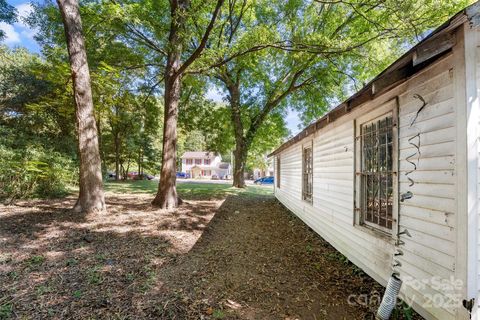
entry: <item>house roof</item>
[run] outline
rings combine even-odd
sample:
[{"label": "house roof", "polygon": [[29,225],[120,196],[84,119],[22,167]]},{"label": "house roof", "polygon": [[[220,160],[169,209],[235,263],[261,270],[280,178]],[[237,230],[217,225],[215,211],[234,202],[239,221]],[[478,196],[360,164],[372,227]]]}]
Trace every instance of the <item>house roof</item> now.
[{"label": "house roof", "polygon": [[195,169],[195,168],[203,170],[213,170],[217,168],[213,166],[203,165],[195,165],[191,167],[191,169]]},{"label": "house roof", "polygon": [[222,169],[229,169],[231,167],[230,163],[224,162],[223,162],[219,164],[219,168]]},{"label": "house roof", "polygon": [[216,157],[215,153],[206,151],[188,151],[184,153],[181,158],[183,159],[186,158],[193,158],[212,159]]},{"label": "house roof", "polygon": [[361,89],[322,117],[311,124],[295,136],[284,143],[278,148],[268,155],[268,157],[274,156],[297,142],[307,137],[343,116],[349,113],[355,108],[362,105],[367,102],[372,100],[396,86],[404,82],[434,62],[439,58],[449,52],[456,43],[454,31],[457,27],[466,22],[469,21],[471,25],[480,25],[480,0],[459,12],[421,41],[383,71]]}]

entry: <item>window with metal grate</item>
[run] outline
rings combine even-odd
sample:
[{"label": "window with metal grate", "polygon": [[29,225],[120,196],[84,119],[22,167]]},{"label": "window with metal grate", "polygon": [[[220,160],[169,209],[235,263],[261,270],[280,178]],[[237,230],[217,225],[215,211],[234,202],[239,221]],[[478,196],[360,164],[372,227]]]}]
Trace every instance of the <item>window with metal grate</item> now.
[{"label": "window with metal grate", "polygon": [[361,169],[361,184],[360,188],[361,194],[361,219],[363,224],[389,232],[391,232],[393,221],[393,194],[394,190],[393,183],[394,179],[393,164],[393,127],[392,114],[372,121],[361,126],[361,146],[362,150]]},{"label": "window with metal grate", "polygon": [[312,145],[303,148],[303,170],[302,179],[303,183],[302,190],[302,196],[304,201],[312,202],[313,180],[313,162]]}]

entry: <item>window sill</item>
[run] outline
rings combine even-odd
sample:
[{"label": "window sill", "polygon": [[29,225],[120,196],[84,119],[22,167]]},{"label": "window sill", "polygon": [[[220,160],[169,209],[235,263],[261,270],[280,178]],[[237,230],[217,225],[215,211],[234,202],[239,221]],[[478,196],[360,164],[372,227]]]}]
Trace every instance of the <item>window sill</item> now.
[{"label": "window sill", "polygon": [[313,206],[313,198],[312,200],[302,199],[302,202],[309,204],[311,206]]},{"label": "window sill", "polygon": [[395,244],[395,240],[393,235],[384,231],[376,229],[372,227],[365,225],[360,225],[356,224],[353,226],[357,229],[367,233],[377,238],[387,242],[393,245]]}]

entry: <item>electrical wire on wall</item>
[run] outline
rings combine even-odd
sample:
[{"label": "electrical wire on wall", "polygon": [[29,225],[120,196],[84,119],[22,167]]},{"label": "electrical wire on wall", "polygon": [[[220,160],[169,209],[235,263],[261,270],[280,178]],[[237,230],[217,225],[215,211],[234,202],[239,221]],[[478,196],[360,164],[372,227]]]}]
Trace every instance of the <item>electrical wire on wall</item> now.
[{"label": "electrical wire on wall", "polygon": [[[414,153],[406,157],[406,161],[410,163],[414,167],[405,173],[405,177],[406,176],[410,183],[409,187],[411,187],[416,183],[409,175],[417,170],[417,166],[419,162],[421,154],[420,147],[420,133],[416,134],[408,139],[408,143],[416,149]],[[414,94],[413,98],[414,97],[422,102],[422,106],[419,108],[411,122],[409,127],[411,128],[415,123],[417,119],[420,112],[424,109],[427,104],[423,97],[418,94]],[[410,159],[415,157],[416,155],[416,163]],[[402,198],[401,201],[406,200]]]},{"label": "electrical wire on wall", "polygon": [[[401,280],[398,268],[402,266],[401,261],[397,258],[404,255],[403,251],[400,247],[406,244],[401,238],[403,236],[412,237],[412,236],[406,227],[403,231],[400,231],[400,217],[397,218],[397,239],[395,243],[395,251],[392,260],[392,275],[388,281],[384,296],[380,305],[377,311],[376,318],[383,320],[388,320],[395,305],[403,281]],[[415,152],[406,157],[407,162],[412,165],[411,170],[408,170],[405,174],[409,182],[409,188],[414,186],[415,182],[410,175],[417,170],[421,155],[420,146],[421,138],[420,131],[408,139],[408,143],[415,148]],[[414,94],[413,97],[422,103],[421,107],[418,109],[410,124],[409,128],[413,127],[420,113],[425,107],[427,103],[422,96],[418,94]],[[404,193],[400,194],[400,201],[402,202],[413,197],[413,193],[409,190]],[[414,159],[416,156],[416,162]]]},{"label": "electrical wire on wall", "polygon": [[[411,169],[405,172],[405,177],[406,176],[409,182],[409,189],[415,185],[415,181],[411,176],[418,168],[419,163],[421,155],[421,149],[420,151],[421,141],[421,135],[418,131],[416,134],[412,136],[407,140],[410,145],[414,148],[414,152],[404,159],[413,167]],[[411,237],[410,233],[406,228],[402,231],[398,230],[397,239],[395,246],[395,250],[392,267],[394,275],[399,276],[398,267],[401,267],[401,262],[395,258],[403,255],[403,251],[399,248],[406,243],[400,237],[405,236]],[[415,124],[417,120],[419,115],[425,108],[428,104],[422,96],[418,94],[414,94],[413,97],[421,102],[421,106],[420,107],[415,114],[410,123],[409,128],[412,128]],[[410,199],[414,196],[412,191],[408,190],[400,195],[400,201],[403,202],[408,199]]]}]

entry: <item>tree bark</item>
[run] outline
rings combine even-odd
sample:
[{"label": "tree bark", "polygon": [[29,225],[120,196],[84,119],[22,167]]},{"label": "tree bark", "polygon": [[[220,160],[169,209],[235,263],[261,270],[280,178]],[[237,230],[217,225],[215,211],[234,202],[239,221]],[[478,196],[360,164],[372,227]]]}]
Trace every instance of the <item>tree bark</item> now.
[{"label": "tree bark", "polygon": [[115,179],[117,182],[120,178],[120,148],[119,135],[118,131],[115,131],[114,135],[114,139],[115,159]]},{"label": "tree bark", "polygon": [[240,96],[238,87],[234,87],[231,91],[232,100],[231,107],[231,112],[232,120],[234,125],[235,145],[235,149],[234,154],[235,158],[233,180],[233,186],[238,188],[242,188],[246,187],[245,180],[245,171],[249,145],[244,137],[244,130],[240,110]]},{"label": "tree bark", "polygon": [[241,142],[237,140],[234,153],[235,159],[233,179],[233,186],[238,188],[242,188],[246,187],[245,180],[245,173],[246,161],[248,153],[248,149],[243,137]]},{"label": "tree bark", "polygon": [[76,109],[76,122],[78,137],[78,146],[80,162],[79,191],[79,197],[74,207],[75,212],[105,211],[105,204],[101,168],[101,160],[99,152],[98,137],[98,133],[94,116],[90,77],[82,29],[81,19],[77,0],[57,0],[58,5],[62,16],[65,32],[73,82],[74,97]]},{"label": "tree bark", "polygon": [[179,201],[176,189],[176,154],[177,132],[178,106],[180,94],[181,81],[179,77],[175,77],[166,83],[165,94],[164,128],[163,133],[163,143],[162,162],[159,187],[157,194],[152,204],[165,209],[177,208]]},{"label": "tree bark", "polygon": [[177,195],[176,184],[176,155],[177,133],[178,107],[180,99],[181,89],[181,79],[183,74],[194,61],[199,58],[202,52],[205,48],[210,34],[214,26],[215,21],[225,0],[217,0],[217,2],[210,21],[198,46],[190,56],[182,63],[181,57],[184,52],[183,43],[184,41],[185,23],[190,5],[190,0],[170,0],[171,18],[168,42],[167,60],[164,77],[165,88],[164,101],[164,109],[163,150],[159,187],[156,196],[152,204],[160,207],[166,209],[176,208],[181,202]]},{"label": "tree bark", "polygon": [[176,156],[177,130],[178,108],[181,90],[181,77],[179,73],[181,62],[181,56],[183,49],[182,42],[179,34],[181,26],[184,22],[184,14],[178,12],[186,9],[187,4],[183,2],[180,4],[173,2],[171,10],[172,21],[170,29],[169,40],[172,49],[168,51],[167,63],[164,76],[165,82],[164,105],[163,149],[159,187],[156,196],[152,202],[153,205],[158,206],[163,209],[167,209],[176,208],[179,203],[176,187]]},{"label": "tree bark", "polygon": [[99,151],[101,162],[101,169],[102,177],[105,177],[107,173],[107,170],[105,162],[105,156],[104,152],[102,134],[101,117],[101,113],[99,113],[95,116],[96,120],[96,126],[97,124],[98,137]]},{"label": "tree bark", "polygon": [[240,93],[239,76],[238,74],[236,80],[230,75],[226,67],[218,77],[226,86],[229,93],[228,97],[231,113],[231,118],[234,128],[235,146],[234,155],[235,159],[234,163],[233,180],[233,187],[242,188],[246,187],[245,180],[245,173],[246,161],[248,153],[249,144],[244,135],[244,128],[241,116]]}]

